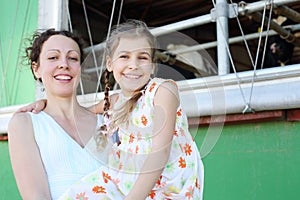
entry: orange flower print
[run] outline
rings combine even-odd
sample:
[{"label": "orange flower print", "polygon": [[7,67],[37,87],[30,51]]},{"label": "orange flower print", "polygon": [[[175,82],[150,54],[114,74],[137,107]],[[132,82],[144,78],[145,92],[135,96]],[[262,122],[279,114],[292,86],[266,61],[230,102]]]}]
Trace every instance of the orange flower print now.
[{"label": "orange flower print", "polygon": [[194,198],[193,197],[194,190],[192,186],[191,185],[188,189],[188,190],[185,194],[186,197],[188,197],[188,199]]},{"label": "orange flower print", "polygon": [[200,184],[199,186],[198,178],[196,178],[196,183],[195,184],[196,188],[200,189]]},{"label": "orange flower print", "polygon": [[106,183],[108,183],[108,180],[111,180],[111,177],[107,174],[103,172],[102,171],[102,175],[104,179],[105,184]]},{"label": "orange flower print", "polygon": [[181,156],[179,162],[179,167],[184,168],[186,168],[186,163],[185,158],[184,160]]},{"label": "orange flower print", "polygon": [[88,200],[89,198],[85,196],[85,192],[83,192],[76,195],[76,200]]},{"label": "orange flower print", "polygon": [[148,122],[147,118],[143,115],[141,118],[141,123],[145,126],[146,126]]},{"label": "orange flower print", "polygon": [[192,150],[190,145],[187,143],[186,144],[184,147],[184,150],[186,155],[191,155]]},{"label": "orange flower print", "polygon": [[159,176],[161,177],[157,180],[156,185],[156,187],[161,184],[161,182],[162,176]]},{"label": "orange flower print", "polygon": [[120,179],[116,178],[117,179],[112,179],[112,180],[117,186],[120,182]]},{"label": "orange flower print", "polygon": [[152,83],[149,89],[149,92],[153,92],[152,91],[156,85],[156,83]]},{"label": "orange flower print", "polygon": [[129,139],[129,143],[133,143],[134,139],[134,134],[132,132],[129,137],[131,137]]},{"label": "orange flower print", "polygon": [[123,163],[121,161],[119,164],[119,170],[122,170],[123,167]]},{"label": "orange flower print", "polygon": [[139,146],[137,144],[135,152],[137,155],[139,151]]},{"label": "orange flower print", "polygon": [[182,116],[182,109],[179,109],[177,112],[177,116]]},{"label": "orange flower print", "polygon": [[120,157],[120,150],[119,150],[117,151],[116,152],[117,157],[118,156],[119,159]]},{"label": "orange flower print", "polygon": [[153,190],[148,194],[148,198],[149,197],[152,199],[154,199],[155,195],[155,190]]},{"label": "orange flower print", "polygon": [[178,134],[177,130],[174,130],[174,136],[178,136]]},{"label": "orange flower print", "polygon": [[97,194],[101,193],[106,194],[105,188],[102,186],[94,186],[92,189],[93,192]]}]

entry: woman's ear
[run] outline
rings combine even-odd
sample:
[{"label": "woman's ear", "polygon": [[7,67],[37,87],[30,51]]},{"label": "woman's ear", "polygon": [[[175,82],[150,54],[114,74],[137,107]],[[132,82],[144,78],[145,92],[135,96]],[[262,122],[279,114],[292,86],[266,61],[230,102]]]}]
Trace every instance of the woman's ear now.
[{"label": "woman's ear", "polygon": [[32,70],[33,72],[35,77],[37,78],[35,79],[40,79],[41,77],[41,76],[38,69],[39,69],[38,64],[36,62],[32,62],[32,66],[31,64]]},{"label": "woman's ear", "polygon": [[112,60],[110,56],[106,56],[106,67],[109,72],[112,72]]}]

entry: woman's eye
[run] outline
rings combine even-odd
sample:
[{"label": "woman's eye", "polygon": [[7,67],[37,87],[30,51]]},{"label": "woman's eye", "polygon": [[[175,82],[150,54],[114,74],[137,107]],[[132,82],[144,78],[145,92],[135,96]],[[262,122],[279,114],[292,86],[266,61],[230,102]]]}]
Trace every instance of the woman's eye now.
[{"label": "woman's eye", "polygon": [[51,56],[47,58],[50,60],[55,60],[59,57],[55,56]]},{"label": "woman's eye", "polygon": [[73,61],[77,61],[80,60],[76,57],[70,57],[69,59]]}]

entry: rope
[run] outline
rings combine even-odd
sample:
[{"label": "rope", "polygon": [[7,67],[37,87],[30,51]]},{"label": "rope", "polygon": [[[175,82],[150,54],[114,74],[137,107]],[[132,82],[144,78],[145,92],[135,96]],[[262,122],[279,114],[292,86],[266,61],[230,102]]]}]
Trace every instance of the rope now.
[{"label": "rope", "polygon": [[123,1],[125,0],[122,0],[120,6],[118,18],[117,25],[119,25],[122,11],[123,5]]},{"label": "rope", "polygon": [[[102,58],[100,76],[98,76],[97,85],[95,93],[97,94],[99,90],[99,86],[102,91],[101,82],[101,77],[103,73],[103,69],[105,58],[105,52],[103,52],[103,54]],[[114,0],[111,14],[110,18],[109,27],[108,25],[108,30],[106,38],[106,41],[107,41],[111,32],[113,17],[115,10],[115,8],[116,0]],[[106,42],[105,44],[104,49],[106,49]]]},{"label": "rope", "polygon": [[[256,58],[253,74],[251,83],[251,87],[250,91],[249,100],[247,105],[249,105],[249,108],[246,106],[244,110],[252,111],[253,113],[253,111],[250,106],[251,100],[252,100],[254,84],[255,79],[256,75],[257,63],[258,61],[259,51],[261,43],[262,35],[264,24],[266,12],[267,6],[267,2],[264,7],[263,17],[262,20],[261,29],[260,33],[258,46]],[[272,15],[273,1],[274,0],[272,0],[270,13],[269,14],[269,19],[267,29],[267,33],[269,32],[271,16]],[[263,55],[262,64],[265,56],[265,54],[267,44],[268,34],[266,36],[263,52]],[[269,2],[270,4],[270,0],[268,0]]]},{"label": "rope", "polygon": [[268,38],[270,27],[271,22],[271,18],[273,10],[273,0],[272,0],[271,5],[269,16],[267,28],[267,32],[265,42],[263,51],[263,55],[261,63],[261,69],[263,68],[264,58],[265,60],[265,55],[267,44]]},{"label": "rope", "polygon": [[[88,19],[86,9],[85,2],[86,1],[82,0],[83,7],[85,18],[85,20],[87,25],[87,29],[90,41],[90,45],[93,47],[93,43],[92,39],[91,32]],[[95,53],[95,49],[93,48],[92,49],[92,53],[95,66],[97,75],[99,78],[98,66]]]},{"label": "rope", "polygon": [[[247,102],[246,104],[246,99],[243,91],[241,87],[240,78],[237,73],[236,70],[235,64],[234,64],[232,56],[230,52],[230,50],[227,42],[225,42],[226,49],[230,60],[230,62],[232,65],[235,75],[237,79],[238,86],[244,102],[246,106]],[[223,34],[223,36],[225,36],[224,29],[224,28],[220,22],[220,24],[221,30]],[[212,0],[213,2],[214,7],[216,8],[216,4],[215,4],[214,0]],[[216,19],[219,20],[219,18]]]},{"label": "rope", "polygon": [[67,3],[66,8],[67,6],[67,15],[68,23],[70,28],[70,32],[73,32],[73,29],[71,21],[71,17],[69,7],[69,1],[65,2]]},{"label": "rope", "polygon": [[[248,43],[245,37],[245,35],[243,31],[243,29],[241,25],[240,21],[238,17],[238,12],[234,9],[235,14],[238,25],[241,32],[241,34],[244,39],[244,41],[247,51],[248,54],[252,65],[252,67],[254,67],[254,63],[252,55],[250,51],[250,49],[248,45]],[[233,3],[233,1],[231,0],[232,1],[230,1],[232,5]]]},{"label": "rope", "polygon": [[[245,107],[242,112],[244,113],[247,112],[254,112],[254,111],[251,107],[251,102],[253,94],[253,91],[256,74],[257,65],[259,53],[259,50],[261,45],[262,35],[265,17],[266,13],[267,3],[267,1],[264,7],[263,17],[261,26],[261,30],[260,32],[258,45],[256,55],[255,62],[254,62],[246,39],[240,22],[238,16],[237,12],[235,14],[239,28],[241,32],[243,39],[247,49],[247,51],[253,67],[253,74],[251,84],[250,92],[248,102],[246,100],[244,92],[241,87],[241,83],[237,73],[235,65],[233,61],[232,56],[230,52],[229,47],[227,43],[225,44],[233,70],[237,79],[238,86],[244,102],[245,103]],[[271,1],[271,9],[269,14],[269,18],[267,32],[268,33],[270,28],[271,17],[273,6],[273,0],[269,0],[268,0],[268,4],[270,4],[270,1]],[[264,46],[262,62],[262,64],[264,60],[267,43],[268,35],[269,34],[267,34]],[[221,30],[223,33],[225,36],[224,29],[220,23]],[[216,3],[212,0],[214,7],[216,6]],[[229,2],[233,3],[232,0]],[[236,12],[236,10],[233,11]]]}]

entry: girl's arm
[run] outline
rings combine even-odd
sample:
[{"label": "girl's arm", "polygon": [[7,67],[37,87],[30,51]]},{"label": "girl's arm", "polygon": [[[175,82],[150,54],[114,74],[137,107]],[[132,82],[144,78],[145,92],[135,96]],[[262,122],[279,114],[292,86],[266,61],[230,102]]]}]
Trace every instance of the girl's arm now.
[{"label": "girl's arm", "polygon": [[38,113],[43,110],[45,109],[43,108],[45,108],[47,104],[47,100],[46,99],[42,99],[40,100],[39,100],[33,103],[27,105],[20,108],[16,111],[17,113],[22,112],[27,112]]},{"label": "girl's arm", "polygon": [[172,140],[174,132],[176,119],[176,114],[179,103],[179,98],[178,91],[176,85],[170,82],[166,82],[161,85],[158,89],[156,94],[154,98],[154,123],[152,143],[152,151],[147,158],[137,179],[137,180],[132,189],[126,198],[127,200],[134,199],[136,200],[141,199],[145,199],[151,191],[155,185],[161,174],[169,158]]},{"label": "girl's arm", "polygon": [[46,173],[44,169],[37,145],[34,138],[34,134],[31,120],[30,116],[26,113],[16,113],[11,119],[8,126],[8,140],[10,156],[12,167],[15,177],[18,188],[23,200],[42,200],[51,199],[47,177]]}]

